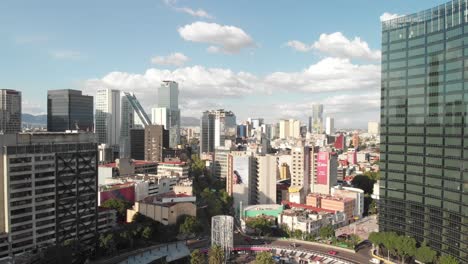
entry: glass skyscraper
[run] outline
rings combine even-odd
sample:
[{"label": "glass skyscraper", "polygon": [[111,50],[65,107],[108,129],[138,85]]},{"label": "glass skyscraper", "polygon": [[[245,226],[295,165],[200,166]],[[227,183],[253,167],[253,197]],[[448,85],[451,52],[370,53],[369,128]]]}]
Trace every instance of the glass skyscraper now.
[{"label": "glass skyscraper", "polygon": [[82,95],[82,92],[78,90],[64,89],[60,90],[48,90],[47,111],[47,129],[51,132],[64,132],[68,130],[93,131],[94,126],[93,105],[93,96]]},{"label": "glass skyscraper", "polygon": [[0,134],[13,134],[19,132],[21,132],[22,110],[21,92],[19,91],[8,89],[1,89],[0,92]]},{"label": "glass skyscraper", "polygon": [[173,81],[163,81],[161,85],[158,90],[158,108],[152,108],[152,123],[162,125],[169,131],[170,136],[170,141],[169,146],[172,148],[176,148],[179,143],[180,145],[180,110],[178,104],[178,98],[179,94],[178,83]]},{"label": "glass skyscraper", "polygon": [[467,119],[468,103],[468,19],[467,0],[457,0],[418,13],[383,22],[382,27],[381,147],[381,157],[380,210],[379,223],[381,231],[393,231],[416,238],[420,242],[425,241],[438,252],[454,256],[462,263],[468,259],[468,124]]}]

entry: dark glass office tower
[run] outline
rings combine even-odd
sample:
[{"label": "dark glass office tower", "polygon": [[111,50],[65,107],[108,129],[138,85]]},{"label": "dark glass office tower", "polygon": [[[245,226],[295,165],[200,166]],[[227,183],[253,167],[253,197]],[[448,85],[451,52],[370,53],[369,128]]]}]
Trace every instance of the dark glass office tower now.
[{"label": "dark glass office tower", "polygon": [[82,91],[67,89],[61,90],[48,90],[47,113],[47,130],[53,132],[63,132],[68,130],[93,131],[94,126],[93,117],[93,96],[82,95]]},{"label": "dark glass office tower", "polygon": [[380,212],[379,223],[381,231],[394,231],[414,237],[420,242],[425,241],[432,247],[443,254],[450,254],[463,263],[468,259],[468,106],[468,23],[467,0],[458,0],[418,13],[383,22],[382,27],[381,145],[381,163],[382,175],[380,195]]}]

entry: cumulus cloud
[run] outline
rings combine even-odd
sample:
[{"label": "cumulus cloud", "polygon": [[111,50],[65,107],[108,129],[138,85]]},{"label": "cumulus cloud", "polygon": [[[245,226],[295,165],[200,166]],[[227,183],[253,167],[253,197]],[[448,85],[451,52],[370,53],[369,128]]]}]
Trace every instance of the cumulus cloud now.
[{"label": "cumulus cloud", "polygon": [[[157,88],[163,80],[173,80],[179,83],[181,108],[192,111],[200,109],[208,109],[212,107],[224,107],[220,105],[228,100],[235,100],[255,96],[263,97],[280,93],[301,93],[305,96],[320,93],[359,91],[359,95],[364,91],[379,91],[380,83],[380,67],[376,65],[356,65],[351,63],[349,59],[326,58],[301,71],[295,72],[274,72],[261,77],[248,72],[237,72],[223,68],[209,68],[201,66],[182,67],[174,70],[166,70],[151,68],[142,73],[112,72],[103,77],[86,81],[83,89],[86,94],[95,95],[97,88],[110,88],[134,92],[146,109],[156,106]],[[336,102],[329,102],[336,105],[340,102],[362,101],[344,96],[343,98],[338,98]],[[245,111],[243,104],[235,103],[236,107],[241,107]],[[367,108],[367,104],[360,104],[360,109]],[[277,110],[265,105],[272,113]],[[284,114],[286,110],[281,110],[277,115]],[[287,111],[294,111],[294,107]]]},{"label": "cumulus cloud", "polygon": [[232,54],[233,53],[237,53],[241,50],[248,47],[254,46],[254,41],[245,31],[238,27],[226,25],[220,25],[216,23],[207,23],[198,21],[179,28],[178,31],[183,40],[201,43],[206,43],[223,50],[224,52]]},{"label": "cumulus cloud", "polygon": [[306,52],[310,51],[313,47],[312,45],[308,45],[300,41],[297,40],[287,41],[286,45],[298,51],[302,52]]},{"label": "cumulus cloud", "polygon": [[368,60],[380,60],[380,50],[370,50],[368,43],[362,40],[358,36],[351,40],[346,37],[340,32],[336,32],[329,34],[321,34],[318,40],[313,43],[309,45],[297,40],[293,40],[286,43],[286,45],[298,51],[303,52],[307,52],[313,50],[335,57],[346,58],[352,58]]},{"label": "cumulus cloud", "polygon": [[72,50],[54,50],[56,51],[51,51],[50,54],[53,58],[63,60],[80,60],[84,58],[84,56],[81,52]]},{"label": "cumulus cloud", "polygon": [[189,58],[183,54],[178,52],[176,52],[166,56],[156,56],[151,59],[151,63],[155,64],[173,66],[182,66],[187,62],[189,61]]},{"label": "cumulus cloud", "polygon": [[402,16],[403,15],[396,14],[385,12],[380,16],[380,21],[382,22],[393,19],[397,18]]}]

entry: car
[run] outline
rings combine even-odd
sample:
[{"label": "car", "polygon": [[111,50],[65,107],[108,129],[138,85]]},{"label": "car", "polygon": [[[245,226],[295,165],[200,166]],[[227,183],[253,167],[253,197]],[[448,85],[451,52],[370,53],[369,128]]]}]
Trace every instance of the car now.
[{"label": "car", "polygon": [[331,255],[335,255],[338,253],[336,251],[332,250],[328,251],[328,254]]},{"label": "car", "polygon": [[291,247],[295,248],[299,246],[295,243],[292,243],[291,245],[290,243],[290,247]]}]

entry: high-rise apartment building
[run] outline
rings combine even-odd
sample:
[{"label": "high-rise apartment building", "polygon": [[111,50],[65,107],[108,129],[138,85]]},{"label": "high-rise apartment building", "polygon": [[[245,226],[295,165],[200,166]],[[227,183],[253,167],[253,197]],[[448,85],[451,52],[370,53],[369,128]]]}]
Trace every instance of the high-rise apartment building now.
[{"label": "high-rise apartment building", "polygon": [[228,169],[226,180],[226,192],[233,197],[233,203],[236,213],[240,213],[241,203],[243,207],[257,203],[258,199],[257,184],[258,186],[257,171],[257,162],[256,158],[249,154],[244,152],[233,151],[227,155]]},{"label": "high-rise apartment building", "polygon": [[88,254],[94,249],[97,241],[97,191],[97,147],[93,133],[20,133],[15,135],[6,135],[0,136],[0,152],[2,156],[0,163],[3,179],[0,190],[2,199],[0,203],[0,232],[8,234],[11,253],[15,254],[56,244],[62,244],[73,240],[79,244],[81,253]]},{"label": "high-rise apartment building", "polygon": [[280,120],[279,125],[279,138],[281,139],[285,139],[289,138],[289,129],[290,125],[289,124],[289,120]]},{"label": "high-rise apartment building", "polygon": [[315,104],[313,105],[312,106],[312,132],[319,133],[323,133],[323,105],[321,104]]},{"label": "high-rise apartment building", "polygon": [[232,111],[226,111],[221,109],[219,110],[205,111],[201,119],[200,153],[209,152],[213,152],[216,148],[221,146],[224,147],[225,145],[225,140],[231,140],[234,142],[237,132],[236,117]]},{"label": "high-rise apartment building", "polygon": [[334,132],[334,118],[332,117],[326,117],[325,128],[326,128],[325,131],[327,135],[332,135]]},{"label": "high-rise apartment building", "polygon": [[178,83],[173,81],[163,81],[161,85],[158,90],[158,107],[152,109],[152,123],[154,124],[163,125],[169,132],[170,143],[169,144],[171,148],[175,148],[180,142],[180,111],[178,103],[179,92]]},{"label": "high-rise apartment building", "polygon": [[19,91],[7,89],[1,89],[0,100],[0,134],[7,134],[16,133],[21,131],[22,109],[21,92]]},{"label": "high-rise apartment building", "polygon": [[294,195],[290,195],[290,201],[292,198],[292,202],[300,203],[304,203],[305,197],[309,192],[313,175],[314,169],[314,152],[313,148],[306,146],[299,146],[291,149],[292,160],[291,169],[291,184],[290,193],[294,193]]},{"label": "high-rise apartment building", "polygon": [[381,146],[381,162],[382,178],[380,182],[379,226],[381,231],[393,231],[413,237],[420,242],[426,241],[431,247],[441,253],[454,256],[463,264],[468,258],[468,168],[466,164],[468,153],[468,124],[466,120],[467,103],[465,91],[468,87],[466,82],[468,75],[466,69],[468,56],[467,52],[468,20],[466,14],[468,6],[466,0],[456,0],[421,12],[382,22],[382,29]]},{"label": "high-rise apartment building", "polygon": [[121,93],[119,90],[107,89],[99,89],[97,92],[95,109],[96,107],[95,120],[95,131],[97,138],[96,138],[98,143],[105,144],[112,147],[118,146],[120,142],[121,124]]},{"label": "high-rise apartment building", "polygon": [[161,125],[150,125],[145,127],[144,142],[144,159],[148,161],[163,162],[163,149],[169,147],[169,134],[167,130]]},{"label": "high-rise apartment building", "polygon": [[289,122],[289,136],[296,139],[301,138],[301,124],[299,120],[290,119]]},{"label": "high-rise apartment building", "polygon": [[314,153],[313,170],[313,177],[310,183],[310,188],[311,192],[315,193],[326,194],[330,194],[330,188],[337,184],[337,180],[338,156],[335,152],[323,151],[319,151]]},{"label": "high-rise apartment building", "polygon": [[47,130],[51,132],[64,132],[68,130],[75,130],[92,132],[94,128],[94,121],[93,110],[94,106],[93,101],[93,96],[83,95],[80,90],[63,89],[61,90],[49,90],[47,100]]}]

